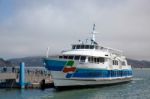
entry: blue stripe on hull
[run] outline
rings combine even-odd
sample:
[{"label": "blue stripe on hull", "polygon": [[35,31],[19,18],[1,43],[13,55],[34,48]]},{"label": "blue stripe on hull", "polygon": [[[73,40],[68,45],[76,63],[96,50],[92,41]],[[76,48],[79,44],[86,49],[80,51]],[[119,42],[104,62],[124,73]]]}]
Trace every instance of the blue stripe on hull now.
[{"label": "blue stripe on hull", "polygon": [[[130,70],[99,70],[85,69],[77,69],[75,73],[73,73],[71,77],[84,78],[100,78],[115,77],[121,77],[128,76],[132,76],[132,71]],[[70,75],[69,77],[67,73],[66,77],[69,78],[70,78]]]},{"label": "blue stripe on hull", "polygon": [[54,60],[44,60],[44,61],[46,65],[45,67],[49,70],[57,71],[61,71],[64,67],[66,63],[66,61]]}]

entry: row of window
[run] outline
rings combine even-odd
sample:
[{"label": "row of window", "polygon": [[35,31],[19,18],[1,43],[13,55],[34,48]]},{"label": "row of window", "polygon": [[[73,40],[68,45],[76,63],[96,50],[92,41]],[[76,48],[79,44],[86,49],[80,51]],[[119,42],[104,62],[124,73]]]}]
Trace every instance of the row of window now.
[{"label": "row of window", "polygon": [[[119,62],[117,60],[113,60],[113,65],[119,65]],[[125,66],[126,65],[124,61],[120,63],[122,64],[120,65]]]},{"label": "row of window", "polygon": [[81,56],[78,55],[74,56],[59,56],[59,58],[68,59],[75,60],[79,60],[84,62],[86,58],[86,56]]},{"label": "row of window", "polygon": [[132,71],[111,71],[110,73],[111,77],[118,77],[127,76],[131,76],[132,75]]},{"label": "row of window", "polygon": [[[68,59],[75,60],[79,60],[83,62],[85,62],[86,58],[86,56],[81,56],[77,55],[73,56],[68,56],[64,55],[66,56],[59,56],[59,58]],[[101,57],[88,57],[88,61],[91,63],[104,63],[105,59]]]},{"label": "row of window", "polygon": [[118,61],[117,60],[113,60],[113,65],[118,65]]},{"label": "row of window", "polygon": [[101,57],[88,57],[88,61],[91,63],[104,63],[105,59]]},{"label": "row of window", "polygon": [[[78,60],[82,62],[85,62],[87,56],[82,56],[78,55],[72,56],[74,55],[65,55],[63,56],[59,56],[59,58],[66,59],[74,60]],[[91,63],[104,63],[105,61],[106,60],[102,57],[88,57],[88,62]],[[119,65],[119,61],[115,60],[113,60],[112,63],[114,65]],[[125,62],[124,61],[122,62],[121,63],[122,66],[126,66]]]},{"label": "row of window", "polygon": [[85,45],[81,44],[83,45],[74,45],[73,44],[72,49],[98,49],[98,46],[92,45]]}]

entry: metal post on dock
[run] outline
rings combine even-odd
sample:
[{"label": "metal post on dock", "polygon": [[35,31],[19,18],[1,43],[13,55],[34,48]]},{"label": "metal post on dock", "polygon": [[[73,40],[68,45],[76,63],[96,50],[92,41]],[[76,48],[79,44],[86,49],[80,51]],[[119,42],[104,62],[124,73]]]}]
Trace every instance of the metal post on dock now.
[{"label": "metal post on dock", "polygon": [[19,82],[20,88],[23,88],[21,89],[25,88],[25,64],[26,63],[22,62],[20,64],[20,69]]}]

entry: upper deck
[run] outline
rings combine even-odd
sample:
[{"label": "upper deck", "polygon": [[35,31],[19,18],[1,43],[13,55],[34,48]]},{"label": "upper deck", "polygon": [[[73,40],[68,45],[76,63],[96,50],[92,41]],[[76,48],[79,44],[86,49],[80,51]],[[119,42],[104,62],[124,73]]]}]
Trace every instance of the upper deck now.
[{"label": "upper deck", "polygon": [[115,49],[106,47],[100,46],[96,44],[73,44],[72,46],[72,50],[76,50],[85,49],[89,50],[88,49],[98,50],[104,52],[108,52],[113,54],[122,55],[122,51]]}]

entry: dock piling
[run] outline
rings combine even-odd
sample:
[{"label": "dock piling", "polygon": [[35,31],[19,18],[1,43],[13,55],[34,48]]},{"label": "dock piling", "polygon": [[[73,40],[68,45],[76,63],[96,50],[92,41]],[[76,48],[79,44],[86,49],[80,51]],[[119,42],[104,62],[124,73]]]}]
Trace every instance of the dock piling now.
[{"label": "dock piling", "polygon": [[22,62],[20,64],[20,71],[19,82],[20,88],[23,88],[21,89],[25,88],[25,64],[26,63]]}]

